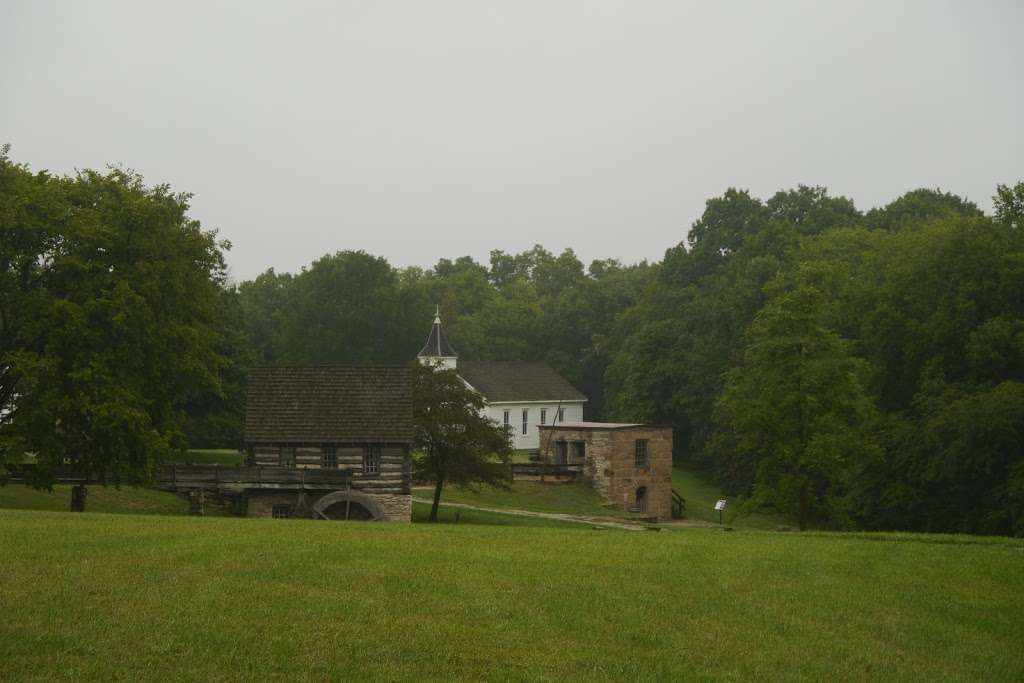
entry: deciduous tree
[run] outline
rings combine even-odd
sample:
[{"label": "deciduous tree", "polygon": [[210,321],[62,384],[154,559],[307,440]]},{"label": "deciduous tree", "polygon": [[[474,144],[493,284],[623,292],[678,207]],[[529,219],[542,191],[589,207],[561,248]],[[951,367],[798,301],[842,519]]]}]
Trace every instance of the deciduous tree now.
[{"label": "deciduous tree", "polygon": [[424,366],[417,363],[414,370],[414,419],[416,427],[416,446],[422,452],[414,461],[415,477],[434,482],[434,497],[429,519],[435,523],[443,490],[446,484],[472,485],[479,484],[503,486],[510,480],[509,461],[512,453],[509,437],[504,427],[490,420],[483,411],[485,403],[481,395],[468,387],[454,371]]}]

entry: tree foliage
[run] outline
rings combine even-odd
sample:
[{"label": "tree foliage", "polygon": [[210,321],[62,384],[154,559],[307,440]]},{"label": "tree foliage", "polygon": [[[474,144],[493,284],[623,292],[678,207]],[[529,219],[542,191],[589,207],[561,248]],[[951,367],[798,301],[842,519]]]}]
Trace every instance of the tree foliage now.
[{"label": "tree foliage", "polygon": [[414,368],[414,419],[416,430],[415,444],[421,454],[414,459],[414,475],[417,479],[434,482],[435,490],[429,520],[436,523],[440,498],[446,484],[504,486],[511,478],[509,463],[511,455],[510,439],[504,427],[493,422],[485,415],[483,398],[463,382],[455,371],[426,366],[415,363]]},{"label": "tree foliage", "polygon": [[[625,265],[612,259],[583,263],[571,248],[555,254],[538,245],[517,254],[494,250],[483,264],[466,255],[441,259],[433,268],[394,268],[385,259],[354,250],[326,254],[296,274],[267,272],[234,288],[223,285],[222,244],[187,217],[188,197],[145,186],[136,174],[118,170],[60,178],[14,165],[3,151],[0,170],[0,458],[38,452],[44,473],[60,462],[114,481],[142,478],[161,456],[185,445],[233,445],[240,432],[245,370],[251,364],[406,363],[421,347],[437,304],[450,339],[462,359],[545,360],[587,395],[587,418],[672,424],[677,460],[707,470],[727,491],[760,505],[792,511],[805,524],[868,528],[1024,534],[1024,457],[1020,448],[1024,358],[1024,183],[997,186],[992,217],[972,202],[943,190],[916,189],[867,212],[821,186],[801,185],[762,199],[736,187],[707,200],[703,213],[659,262]],[[472,447],[436,425],[468,425],[469,417],[451,414],[421,434],[437,456],[419,463],[421,473],[442,482],[499,481],[502,445],[480,437]],[[419,392],[443,407],[417,414],[422,421],[480,401],[445,372],[421,374]]]},{"label": "tree foliage", "polygon": [[166,186],[146,187],[138,174],[116,168],[104,173],[86,170],[68,178],[33,173],[0,155],[0,274],[3,290],[0,317],[0,392],[6,408],[0,427],[0,458],[12,460],[35,454],[37,485],[50,485],[55,468],[65,465],[80,476],[113,483],[145,481],[160,458],[185,444],[182,431],[187,403],[223,394],[222,373],[225,367],[222,284],[224,243],[187,216],[189,195],[172,193]]}]

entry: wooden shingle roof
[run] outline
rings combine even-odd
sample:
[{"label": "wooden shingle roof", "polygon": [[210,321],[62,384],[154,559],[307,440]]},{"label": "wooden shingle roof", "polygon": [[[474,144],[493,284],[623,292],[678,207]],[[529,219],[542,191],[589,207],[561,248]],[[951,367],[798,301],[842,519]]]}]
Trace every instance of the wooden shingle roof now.
[{"label": "wooden shingle roof", "polygon": [[394,366],[380,367],[311,366],[307,367],[255,367],[249,371],[244,434],[245,443],[410,443],[413,437],[412,400],[412,373],[410,368]]},{"label": "wooden shingle roof", "polygon": [[527,401],[587,401],[586,397],[553,369],[544,362],[490,361],[463,361],[458,364],[457,373],[491,403]]}]

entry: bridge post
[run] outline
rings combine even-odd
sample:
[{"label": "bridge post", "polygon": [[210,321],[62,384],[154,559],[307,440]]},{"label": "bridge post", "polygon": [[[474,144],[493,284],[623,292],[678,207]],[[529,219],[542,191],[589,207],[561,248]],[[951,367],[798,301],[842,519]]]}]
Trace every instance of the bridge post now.
[{"label": "bridge post", "polygon": [[197,516],[205,516],[205,511],[204,507],[205,501],[204,489],[200,488],[201,489],[190,491],[190,515]]},{"label": "bridge post", "polygon": [[70,508],[71,512],[84,512],[86,508],[87,489],[85,484],[75,484],[71,490],[71,495]]}]

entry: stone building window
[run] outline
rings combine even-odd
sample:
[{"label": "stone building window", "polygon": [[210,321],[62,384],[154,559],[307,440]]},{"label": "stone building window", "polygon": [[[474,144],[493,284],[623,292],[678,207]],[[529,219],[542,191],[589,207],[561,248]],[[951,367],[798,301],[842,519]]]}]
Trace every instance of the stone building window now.
[{"label": "stone building window", "polygon": [[381,454],[381,448],[378,446],[367,446],[364,455],[364,466],[363,468],[364,474],[379,474],[380,470]]},{"label": "stone building window", "polygon": [[284,504],[272,505],[272,517],[281,519],[290,518],[292,509],[290,505]]},{"label": "stone building window", "polygon": [[522,434],[525,435],[528,433],[528,409],[522,409]]},{"label": "stone building window", "polygon": [[285,468],[295,468],[295,447],[279,447],[278,456],[279,466]]},{"label": "stone building window", "polygon": [[638,439],[635,443],[635,467],[640,468],[646,468],[649,466],[648,451],[648,440],[644,439]]},{"label": "stone building window", "polygon": [[572,458],[574,462],[585,462],[586,458],[586,443],[583,441],[574,441],[572,444]]},{"label": "stone building window", "polygon": [[567,441],[555,441],[555,464],[567,464]]},{"label": "stone building window", "polygon": [[324,446],[322,452],[322,468],[329,469],[333,469],[337,468],[337,449],[333,446]]}]

